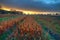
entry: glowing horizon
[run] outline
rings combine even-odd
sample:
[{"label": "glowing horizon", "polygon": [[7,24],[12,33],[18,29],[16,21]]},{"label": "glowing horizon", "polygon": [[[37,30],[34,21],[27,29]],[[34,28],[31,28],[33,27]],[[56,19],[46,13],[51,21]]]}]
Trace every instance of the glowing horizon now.
[{"label": "glowing horizon", "polygon": [[[1,9],[8,11],[12,11],[16,10],[17,11],[22,11],[24,15],[25,14],[38,14],[40,12],[32,11],[22,10],[14,8],[12,8],[2,7]],[[12,9],[13,10],[11,10],[11,9]]]},{"label": "glowing horizon", "polygon": [[[43,12],[31,11],[27,10],[29,11],[25,10],[13,8],[3,7],[1,9],[8,11],[15,11],[15,10],[21,12],[23,12],[23,14],[28,14],[32,15],[33,14],[46,14],[44,15],[51,14],[57,14],[54,12]],[[11,9],[12,9],[13,10],[11,10]]]}]

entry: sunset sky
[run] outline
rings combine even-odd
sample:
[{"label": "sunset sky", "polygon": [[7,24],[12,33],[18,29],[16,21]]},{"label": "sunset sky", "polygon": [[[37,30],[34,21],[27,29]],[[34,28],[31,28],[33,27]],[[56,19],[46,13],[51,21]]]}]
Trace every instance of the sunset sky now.
[{"label": "sunset sky", "polygon": [[59,11],[60,13],[60,0],[0,0],[0,5],[3,5],[8,6],[14,8],[20,9],[29,10],[34,11],[32,10],[37,11]]}]

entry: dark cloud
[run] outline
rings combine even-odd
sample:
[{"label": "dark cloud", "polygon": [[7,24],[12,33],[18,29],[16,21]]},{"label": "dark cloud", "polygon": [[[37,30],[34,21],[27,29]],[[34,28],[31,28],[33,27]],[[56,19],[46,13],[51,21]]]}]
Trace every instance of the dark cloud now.
[{"label": "dark cloud", "polygon": [[47,11],[60,11],[60,1],[58,0],[47,0],[49,1],[45,0],[40,1],[42,0],[0,0],[0,3],[5,5],[13,7],[26,9],[29,10],[34,10]]}]

